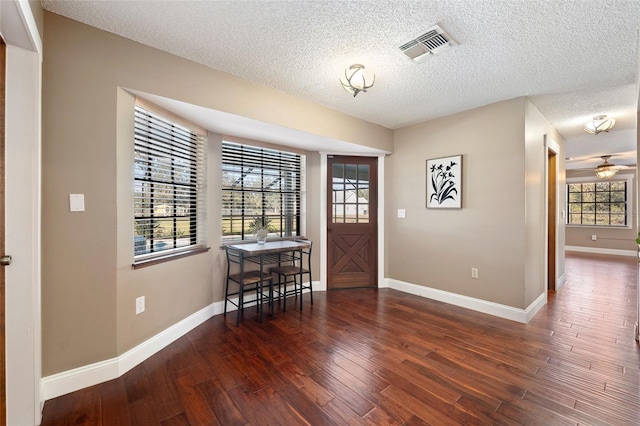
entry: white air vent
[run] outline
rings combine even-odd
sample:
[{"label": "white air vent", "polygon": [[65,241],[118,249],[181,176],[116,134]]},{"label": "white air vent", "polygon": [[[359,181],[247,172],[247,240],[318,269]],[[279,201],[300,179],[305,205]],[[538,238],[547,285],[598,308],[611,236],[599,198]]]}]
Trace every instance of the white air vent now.
[{"label": "white air vent", "polygon": [[455,41],[439,26],[435,25],[425,33],[410,41],[400,46],[400,50],[410,59],[415,62],[422,62],[437,54],[441,53],[452,46],[456,45]]}]

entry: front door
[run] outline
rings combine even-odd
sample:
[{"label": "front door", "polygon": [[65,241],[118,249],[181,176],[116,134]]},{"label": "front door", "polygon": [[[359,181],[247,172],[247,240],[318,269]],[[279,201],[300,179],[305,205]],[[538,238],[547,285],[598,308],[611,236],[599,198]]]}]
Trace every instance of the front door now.
[{"label": "front door", "polygon": [[364,287],[377,287],[377,161],[377,157],[328,156],[327,173],[328,178],[327,191],[327,289],[333,289]]}]

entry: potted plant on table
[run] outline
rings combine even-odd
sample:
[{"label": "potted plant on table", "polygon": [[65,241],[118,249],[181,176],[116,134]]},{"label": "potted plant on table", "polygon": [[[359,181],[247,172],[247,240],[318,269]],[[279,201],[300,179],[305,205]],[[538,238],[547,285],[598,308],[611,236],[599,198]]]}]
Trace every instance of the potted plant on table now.
[{"label": "potted plant on table", "polygon": [[270,222],[270,218],[266,216],[258,217],[253,219],[249,226],[249,232],[254,234],[259,245],[265,243],[268,235],[271,230]]}]

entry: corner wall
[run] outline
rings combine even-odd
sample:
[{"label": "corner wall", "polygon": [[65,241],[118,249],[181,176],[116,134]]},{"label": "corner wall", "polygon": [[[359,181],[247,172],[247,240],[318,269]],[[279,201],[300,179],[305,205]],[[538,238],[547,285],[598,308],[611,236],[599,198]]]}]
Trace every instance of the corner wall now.
[{"label": "corner wall", "polygon": [[[387,205],[387,277],[396,280],[522,309],[526,307],[524,293],[526,244],[525,221],[525,148],[523,137],[525,129],[525,98],[517,98],[407,127],[395,131],[394,153],[388,157],[389,168],[385,184],[389,195]],[[426,160],[462,154],[462,209],[426,209]],[[397,218],[396,209],[406,209],[406,219]],[[471,279],[471,267],[479,269],[479,279]]]},{"label": "corner wall", "polygon": [[526,170],[525,181],[525,212],[526,242],[525,281],[525,306],[529,306],[547,291],[547,279],[546,275],[547,259],[547,192],[546,167],[548,151],[545,145],[545,136],[550,143],[557,144],[559,151],[556,158],[558,172],[556,186],[556,224],[548,223],[549,227],[556,225],[556,245],[555,249],[556,257],[556,282],[559,287],[559,280],[564,274],[564,219],[562,219],[562,212],[566,205],[564,162],[565,155],[563,139],[534,105],[527,101],[525,113],[525,166]]},{"label": "corner wall", "polygon": [[[127,196],[126,148],[121,144],[127,137],[126,117],[118,114],[132,101],[121,88],[129,88],[339,140],[390,151],[393,131],[237,78],[54,14],[44,12],[45,32],[43,134],[43,372],[47,376],[113,358],[222,298],[222,257],[216,232],[219,214],[215,187],[210,193],[210,252],[132,271],[133,251],[130,246],[131,219],[126,213],[133,203]],[[68,211],[69,193],[85,194],[86,212],[74,213]],[[145,295],[148,307],[143,315],[134,315],[135,296]],[[308,209],[307,224],[320,223],[315,210]],[[320,196],[309,192],[308,198]]]},{"label": "corner wall", "polygon": [[[511,317],[533,314],[545,300],[542,296],[546,294],[545,173],[545,134],[563,147],[563,140],[550,124],[526,98],[516,98],[400,129],[395,132],[394,154],[388,157],[386,189],[388,195],[386,236],[387,240],[386,276],[392,281],[420,286],[454,295],[449,299],[476,306],[465,297],[484,302]],[[462,209],[426,209],[426,159],[463,154]],[[564,275],[564,229],[558,225],[557,252],[557,277]],[[396,209],[406,209],[406,219],[397,218]],[[471,279],[471,268],[478,268],[479,279]],[[564,182],[564,173],[560,172],[558,187]],[[562,205],[564,197],[559,190],[558,205]],[[535,304],[532,312],[523,312]],[[557,154],[563,158],[564,148]]]}]

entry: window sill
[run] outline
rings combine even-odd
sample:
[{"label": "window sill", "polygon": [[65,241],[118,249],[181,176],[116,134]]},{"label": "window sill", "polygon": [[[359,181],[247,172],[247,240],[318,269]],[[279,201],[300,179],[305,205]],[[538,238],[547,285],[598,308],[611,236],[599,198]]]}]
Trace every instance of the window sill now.
[{"label": "window sill", "polygon": [[629,230],[633,227],[626,225],[615,226],[609,225],[587,225],[569,224],[565,224],[566,229],[567,228],[581,228],[602,229],[608,229]]},{"label": "window sill", "polygon": [[195,248],[163,255],[159,255],[157,256],[136,261],[132,265],[132,269],[138,269],[174,260],[195,255],[207,252],[211,249],[208,247],[198,247]]}]

